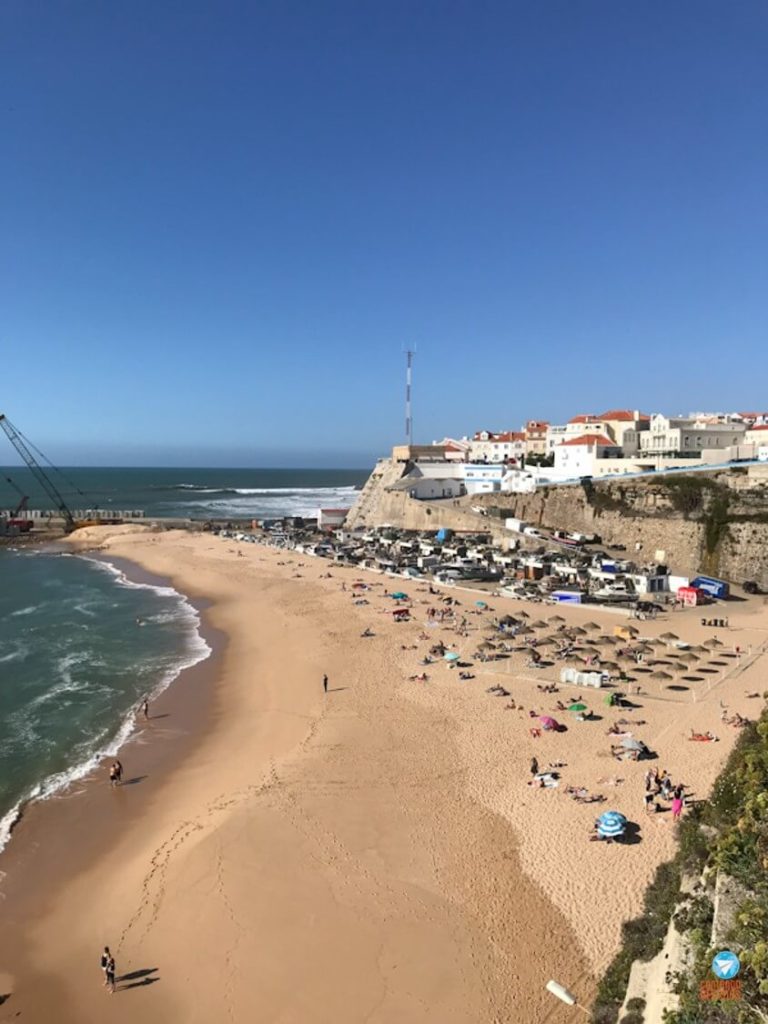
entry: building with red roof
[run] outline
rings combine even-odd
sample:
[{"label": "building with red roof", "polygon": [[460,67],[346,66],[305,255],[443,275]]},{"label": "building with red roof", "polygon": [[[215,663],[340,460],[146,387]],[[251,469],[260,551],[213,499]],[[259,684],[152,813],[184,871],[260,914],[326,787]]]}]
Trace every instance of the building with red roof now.
[{"label": "building with red roof", "polygon": [[612,458],[620,458],[623,450],[609,437],[602,433],[583,433],[565,439],[554,448],[555,461],[554,466],[558,473],[566,478],[576,478],[595,475],[594,466],[595,459]]}]

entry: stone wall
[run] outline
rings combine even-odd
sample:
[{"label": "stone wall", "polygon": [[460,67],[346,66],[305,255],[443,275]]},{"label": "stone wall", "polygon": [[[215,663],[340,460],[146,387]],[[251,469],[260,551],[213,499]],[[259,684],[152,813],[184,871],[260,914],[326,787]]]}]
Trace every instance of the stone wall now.
[{"label": "stone wall", "polygon": [[[458,531],[491,532],[499,541],[515,535],[503,528],[504,517],[515,517],[539,527],[599,534],[606,544],[623,544],[631,554],[640,543],[642,558],[652,560],[659,551],[674,571],[691,576],[704,572],[740,583],[752,579],[768,590],[768,483],[756,473],[737,470],[690,474],[686,477],[643,478],[626,481],[600,481],[590,485],[565,485],[541,489],[532,494],[484,494],[440,501],[415,501],[402,491],[389,489],[402,477],[406,465],[380,460],[348,520],[354,526],[389,524],[409,529],[436,530],[444,526]],[[471,511],[471,505],[487,507],[489,514],[484,516]]]}]

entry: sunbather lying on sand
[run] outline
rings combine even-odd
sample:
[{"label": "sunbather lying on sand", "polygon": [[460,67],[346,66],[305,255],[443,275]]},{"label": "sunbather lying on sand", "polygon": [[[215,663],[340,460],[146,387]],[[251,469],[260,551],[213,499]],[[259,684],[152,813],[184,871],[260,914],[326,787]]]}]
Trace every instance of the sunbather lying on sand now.
[{"label": "sunbather lying on sand", "polygon": [[714,742],[719,738],[708,731],[705,733],[696,733],[692,728],[689,740],[701,742]]}]

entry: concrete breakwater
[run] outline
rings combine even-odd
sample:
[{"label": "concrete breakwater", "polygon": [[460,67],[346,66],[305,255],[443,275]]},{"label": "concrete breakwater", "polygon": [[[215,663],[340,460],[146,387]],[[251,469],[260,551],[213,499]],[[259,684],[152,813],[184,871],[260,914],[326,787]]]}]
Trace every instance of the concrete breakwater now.
[{"label": "concrete breakwater", "polygon": [[[443,527],[461,531],[488,532],[500,541],[511,536],[504,526],[504,516],[517,517],[536,527],[598,533],[606,545],[623,544],[632,554],[638,545],[643,559],[653,559],[658,551],[680,573],[691,575],[705,572],[737,583],[754,580],[765,590],[768,584],[768,466],[715,471],[711,474],[675,475],[544,487],[531,494],[492,493],[424,502],[411,498],[400,482],[410,465],[383,458],[375,467],[347,521],[350,526],[381,526],[386,524],[407,529],[429,530]],[[472,507],[485,509],[485,516]]]}]

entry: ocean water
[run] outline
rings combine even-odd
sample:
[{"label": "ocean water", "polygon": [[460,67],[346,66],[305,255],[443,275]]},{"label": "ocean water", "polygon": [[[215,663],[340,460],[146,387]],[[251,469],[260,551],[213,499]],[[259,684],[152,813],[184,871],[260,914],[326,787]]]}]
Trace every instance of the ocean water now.
[{"label": "ocean water", "polygon": [[134,728],[136,709],[144,695],[154,696],[171,683],[183,669],[207,657],[211,650],[199,633],[199,615],[186,599],[172,589],[131,582],[114,566],[88,558],[49,552],[0,549],[0,850],[8,840],[12,827],[28,800],[50,796],[95,767],[101,757],[114,754]]},{"label": "ocean water", "polygon": [[[288,515],[315,516],[319,507],[339,508],[352,506],[369,470],[281,469],[255,469],[65,468],[58,472],[50,470],[51,477],[70,508],[112,510],[143,509],[150,516],[187,518],[203,520],[213,518],[277,518]],[[0,467],[0,509],[14,508],[19,498],[18,489],[30,498],[29,507],[48,510],[52,504],[25,466]]]}]

